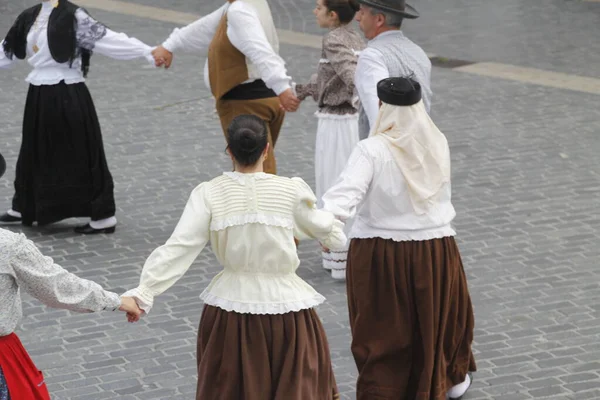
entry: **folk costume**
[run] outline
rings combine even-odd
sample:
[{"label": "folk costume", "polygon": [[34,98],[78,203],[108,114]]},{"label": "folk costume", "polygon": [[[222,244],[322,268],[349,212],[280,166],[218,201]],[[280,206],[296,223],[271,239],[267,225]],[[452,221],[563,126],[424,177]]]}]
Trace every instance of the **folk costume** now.
[{"label": "folk costume", "polygon": [[421,95],[420,85],[415,81],[403,78],[389,78],[378,83],[378,95],[383,104],[370,137],[357,145],[339,181],[323,196],[324,208],[343,220],[354,217],[354,222],[349,235],[351,242],[348,256],[347,287],[353,354],[359,373],[357,385],[357,400],[377,398],[393,400],[435,400],[462,396],[472,380],[468,374],[476,369],[471,347],[474,325],[474,317],[466,278],[451,222],[456,214],[451,202],[450,155],[447,140],[428,116]]},{"label": "folk costume", "polygon": [[144,266],[138,287],[124,294],[135,298],[141,308],[148,312],[156,298],[181,278],[208,242],[223,268],[200,295],[205,304],[199,325],[197,355],[198,371],[197,400],[295,400],[339,398],[332,368],[326,335],[314,308],[326,299],[296,274],[300,262],[294,238],[315,238],[326,246],[337,247],[346,242],[342,224],[331,213],[315,209],[316,198],[307,184],[299,178],[291,179],[264,173],[226,172],[221,176],[199,185],[192,193],[181,218],[170,239],[151,254]]},{"label": "folk costume", "polygon": [[279,55],[279,42],[270,9],[266,0],[230,0],[220,8],[208,15],[185,27],[175,29],[162,46],[170,52],[181,50],[194,51],[208,56],[204,69],[204,81],[216,100],[216,107],[224,134],[231,122],[236,116],[247,114],[256,115],[265,121],[269,130],[269,153],[264,165],[265,172],[276,174],[276,166],[274,149],[284,118],[285,112],[281,110],[278,95],[291,88],[292,82],[286,71],[285,63]]},{"label": "folk costume", "polygon": [[[360,101],[359,130],[360,140],[367,138],[376,121],[379,110],[379,100],[377,94],[377,83],[383,79],[390,77],[411,76],[421,85],[423,102],[426,109],[429,113],[432,95],[431,86],[431,62],[423,49],[407,38],[401,30],[389,30],[380,34],[368,42],[366,49],[362,51],[357,64],[355,82]],[[399,15],[404,18],[413,19],[418,18],[419,14],[403,0],[358,0],[359,2],[375,9]]]},{"label": "folk costume", "polygon": [[[22,312],[20,291],[25,291],[49,307],[66,309],[79,312],[89,312],[107,310],[116,311],[122,302],[117,294],[103,290],[97,283],[76,277],[52,261],[51,257],[44,257],[33,243],[24,236],[4,229],[0,229],[0,400],[46,400],[50,399],[43,375],[35,366],[14,331],[22,317]],[[4,159],[0,154],[0,177],[4,172]]]},{"label": "folk costume", "polygon": [[85,83],[92,53],[96,52],[121,61],[142,57],[153,63],[151,48],[138,40],[110,30],[76,5],[64,0],[49,0],[28,9],[19,16],[2,43],[0,54],[0,68],[10,67],[17,59],[26,59],[33,69],[26,79],[30,84],[25,107],[21,147],[16,167],[15,190],[11,210],[0,218],[1,222],[21,222],[26,225],[36,223],[43,225],[72,217],[91,217],[91,224],[75,229],[82,233],[113,232],[116,224],[113,180],[107,165],[100,126],[92,99]]},{"label": "folk costume", "polygon": [[[317,102],[319,108],[315,115],[318,119],[315,150],[315,169],[316,193],[319,207],[322,207],[321,197],[335,182],[345,166],[350,155],[359,139],[358,130],[358,111],[354,104],[356,99],[354,77],[358,56],[365,45],[360,35],[350,25],[342,25],[327,33],[323,39],[322,53],[317,74],[313,75],[307,85],[296,85],[296,91],[299,99],[303,100],[310,95]],[[322,253],[323,267],[330,270],[334,279],[345,279],[347,247]]]}]

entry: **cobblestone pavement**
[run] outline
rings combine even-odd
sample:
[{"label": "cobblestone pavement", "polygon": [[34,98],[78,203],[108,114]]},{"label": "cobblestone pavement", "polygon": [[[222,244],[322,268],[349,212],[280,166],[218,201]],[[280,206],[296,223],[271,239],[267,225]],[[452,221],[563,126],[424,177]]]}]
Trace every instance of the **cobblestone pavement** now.
[{"label": "cobblestone pavement", "polygon": [[[458,213],[455,223],[476,313],[475,349],[479,370],[467,399],[600,399],[600,245],[600,135],[600,96],[477,76],[436,68],[433,74],[433,117],[450,141],[453,165],[453,198]],[[71,232],[74,219],[40,229],[21,229],[47,253],[69,270],[119,292],[136,285],[142,265],[149,252],[168,238],[194,185],[230,168],[210,95],[201,82],[201,59],[192,55],[177,55],[173,69],[166,72],[147,68],[142,61],[118,62],[99,56],[93,57],[89,85],[99,112],[109,164],[115,179],[119,226],[114,236],[82,237]],[[195,388],[195,338],[201,307],[198,295],[220,268],[211,252],[203,251],[184,279],[159,298],[153,312],[138,325],[126,324],[121,314],[80,315],[48,309],[26,296],[23,322],[18,331],[38,366],[44,371],[54,399],[92,400],[97,399],[192,399]],[[423,13],[423,22],[409,22],[407,32],[429,52],[446,56],[479,61],[491,60],[595,77],[600,76],[599,3],[551,0],[481,2],[417,0],[413,4]],[[320,268],[317,244],[304,242],[300,247],[302,263],[299,274],[329,299],[318,310],[328,333],[338,383],[345,399],[353,399],[356,371],[349,349],[349,336],[344,283],[334,282]],[[0,142],[10,168],[0,184],[0,201],[8,207],[19,144],[27,65],[22,63],[18,68],[0,72]],[[302,177],[313,185],[314,103],[308,103],[287,118],[277,151],[281,174]],[[161,42],[174,25],[96,11],[92,14],[116,30],[123,30],[151,44]],[[308,12],[312,1],[272,1],[279,27],[319,34]],[[318,50],[287,46],[281,50],[298,82],[308,79],[318,60]],[[137,0],[144,4],[204,14],[218,2]],[[0,31],[5,33],[18,11],[33,1],[0,0]]]}]

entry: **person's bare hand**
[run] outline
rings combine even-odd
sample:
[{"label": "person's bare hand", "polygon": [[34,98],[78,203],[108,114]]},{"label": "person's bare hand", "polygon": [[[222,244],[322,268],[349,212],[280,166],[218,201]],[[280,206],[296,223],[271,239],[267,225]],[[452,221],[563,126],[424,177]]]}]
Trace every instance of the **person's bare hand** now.
[{"label": "person's bare hand", "polygon": [[152,51],[152,55],[154,58],[156,67],[164,66],[166,70],[170,67],[173,59],[173,54],[162,46],[158,46]]},{"label": "person's bare hand", "polygon": [[127,318],[128,322],[137,322],[140,318],[144,311],[139,308],[134,298],[130,297],[121,297],[121,305],[119,310],[127,313]]},{"label": "person's bare hand", "polygon": [[297,110],[300,104],[300,100],[295,96],[291,88],[283,92],[278,96],[281,104],[281,106],[284,110],[289,112],[293,112]]}]

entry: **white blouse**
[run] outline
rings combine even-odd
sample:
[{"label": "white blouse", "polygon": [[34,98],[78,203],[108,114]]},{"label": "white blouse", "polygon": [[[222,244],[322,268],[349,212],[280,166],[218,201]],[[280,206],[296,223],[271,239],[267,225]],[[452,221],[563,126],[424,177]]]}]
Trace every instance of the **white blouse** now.
[{"label": "white blouse", "polygon": [[[57,84],[63,80],[68,84],[80,83],[85,81],[81,68],[81,60],[79,56],[70,66],[69,62],[63,63],[57,63],[52,57],[49,46],[47,31],[49,18],[55,2],[42,2],[42,7],[37,19],[31,28],[27,36],[27,51],[28,63],[34,68],[25,80],[35,86]],[[76,35],[78,46],[91,51],[119,60],[127,60],[144,57],[154,66],[154,60],[151,54],[153,48],[134,38],[129,37],[123,33],[117,33],[109,29],[88,15],[81,7],[75,14],[77,21],[77,31]],[[16,60],[15,56],[12,61],[6,57],[2,44],[0,51],[0,68],[7,68]]]},{"label": "white blouse", "polygon": [[[257,29],[261,24],[259,17],[253,6],[242,1],[237,1],[232,3],[226,3],[220,8],[183,28],[176,28],[163,44],[164,48],[172,52],[179,50],[193,51],[203,55],[207,55],[209,46],[212,41],[223,15],[227,13],[228,20],[227,35],[233,46],[237,48],[257,70],[249,72],[250,79],[245,82],[250,82],[260,78],[265,82],[266,86],[273,90],[277,95],[292,87],[292,78],[288,76],[284,61],[272,47],[263,29]],[[210,89],[208,61],[206,61],[204,67],[204,80],[206,87]]]},{"label": "white blouse", "polygon": [[225,173],[219,177],[199,185],[192,193],[181,218],[172,235],[164,245],[154,250],[144,265],[139,286],[123,295],[134,297],[141,308],[148,312],[153,305],[154,297],[164,292],[183,276],[205,246],[210,241],[212,249],[223,269],[212,281],[199,297],[206,303],[229,311],[256,314],[280,314],[310,308],[322,303],[325,299],[297,275],[296,271],[300,263],[294,237],[299,239],[312,238],[317,239],[325,246],[335,248],[345,245],[347,240],[343,232],[343,224],[328,212],[316,209],[316,198],[309,186],[300,178],[288,178],[262,173],[247,174],[235,173]]},{"label": "white blouse", "polygon": [[420,215],[416,214],[412,206],[403,175],[385,141],[382,137],[374,136],[359,142],[355,148],[345,168],[335,185],[323,195],[323,209],[330,211],[343,221],[355,216],[348,238],[372,238],[377,237],[397,241],[426,240],[456,235],[450,224],[456,214],[451,201],[451,183],[444,186],[436,203],[426,214]]}]

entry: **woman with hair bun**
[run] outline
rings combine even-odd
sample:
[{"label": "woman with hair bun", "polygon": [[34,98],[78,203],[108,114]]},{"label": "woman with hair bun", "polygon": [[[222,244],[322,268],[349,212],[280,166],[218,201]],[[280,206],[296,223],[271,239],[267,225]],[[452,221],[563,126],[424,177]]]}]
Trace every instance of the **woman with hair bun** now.
[{"label": "woman with hair bun", "polygon": [[[318,104],[316,115],[318,119],[315,156],[316,192],[320,207],[322,195],[334,184],[345,165],[354,147],[359,140],[358,127],[358,111],[356,105],[357,98],[355,94],[354,75],[359,52],[365,47],[362,37],[349,25],[360,7],[356,0],[318,0],[313,12],[320,26],[329,30],[323,39],[322,55],[319,64],[317,74],[313,75],[309,83],[304,85],[297,85],[296,89],[299,99],[303,100],[311,95]],[[334,279],[345,279],[347,249],[344,245],[341,249],[323,250],[323,268],[330,270]]]},{"label": "woman with hair bun", "polygon": [[199,297],[205,302],[199,326],[197,348],[198,379],[196,398],[204,400],[280,400],[339,399],[325,332],[314,307],[326,300],[295,273],[300,263],[294,238],[316,238],[326,247],[338,247],[346,243],[343,226],[332,214],[316,208],[316,196],[301,178],[288,178],[265,173],[262,167],[269,149],[267,128],[264,121],[254,115],[242,115],[234,118],[227,131],[228,152],[234,162],[234,170],[199,185],[192,193],[181,218],[172,235],[165,244],[154,251],[144,265],[139,286],[123,295],[133,297],[140,308],[147,312],[151,309],[155,298],[181,278],[208,242],[223,268]]}]

